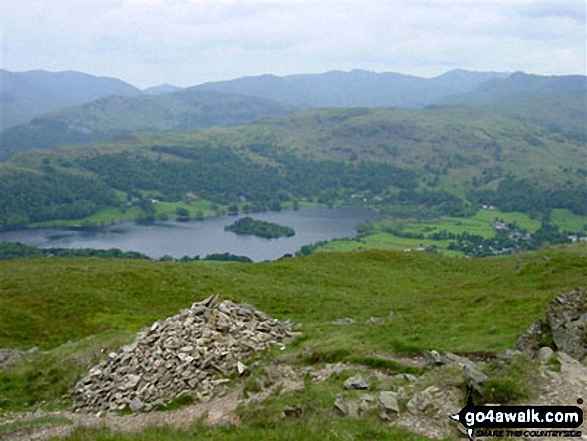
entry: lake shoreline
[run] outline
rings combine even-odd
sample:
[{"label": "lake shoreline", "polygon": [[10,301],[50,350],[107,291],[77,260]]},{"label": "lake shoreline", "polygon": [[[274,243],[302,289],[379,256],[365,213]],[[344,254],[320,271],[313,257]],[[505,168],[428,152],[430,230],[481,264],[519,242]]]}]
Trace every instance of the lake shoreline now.
[{"label": "lake shoreline", "polygon": [[41,248],[81,248],[104,249],[118,248],[122,251],[133,251],[145,254],[154,259],[168,256],[179,258],[186,256],[203,255],[218,253],[229,253],[248,257],[255,261],[274,260],[287,254],[294,254],[303,246],[319,241],[356,236],[356,225],[377,217],[377,213],[372,209],[356,206],[335,208],[315,207],[289,208],[276,212],[261,212],[252,214],[257,219],[293,226],[297,234],[291,237],[271,239],[237,235],[224,231],[224,226],[246,214],[213,216],[200,220],[191,220],[187,222],[169,221],[159,221],[146,225],[138,225],[133,222],[119,222],[107,225],[80,227],[68,225],[56,228],[28,228],[0,232],[0,241],[17,242]]}]

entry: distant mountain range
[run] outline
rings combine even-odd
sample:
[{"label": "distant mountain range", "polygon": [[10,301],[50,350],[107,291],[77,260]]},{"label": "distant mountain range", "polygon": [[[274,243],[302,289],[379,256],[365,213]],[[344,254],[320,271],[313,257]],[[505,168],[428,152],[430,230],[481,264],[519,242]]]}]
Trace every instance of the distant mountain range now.
[{"label": "distant mountain range", "polygon": [[456,70],[430,79],[395,73],[377,73],[361,70],[354,70],[350,72],[333,71],[322,74],[306,74],[281,77],[270,75],[240,78],[230,81],[207,83],[194,87],[195,90],[212,90],[220,92],[235,93],[265,97],[304,108],[325,107],[396,107],[419,108],[435,103],[446,97],[472,90],[487,81],[507,77],[506,73],[491,73]]},{"label": "distant mountain range", "polygon": [[27,122],[35,116],[66,107],[78,105],[103,97],[112,95],[131,96],[139,95],[141,91],[135,87],[118,79],[105,77],[98,77],[78,72],[50,72],[39,70],[23,72],[11,72],[0,68],[0,129]]},{"label": "distant mountain range", "polygon": [[221,93],[210,91],[185,90],[177,92],[151,95],[105,97],[77,107],[72,107],[37,117],[27,124],[11,127],[0,132],[0,160],[4,160],[13,153],[36,148],[47,148],[60,144],[77,144],[103,140],[123,133],[135,131],[168,131],[232,125],[246,123],[260,117],[283,114],[295,110],[292,106],[268,99],[251,96]]},{"label": "distant mountain range", "polygon": [[[475,72],[455,70],[433,78],[424,78],[394,73],[377,73],[359,70],[284,76],[264,75],[204,84],[185,89],[165,84],[141,91],[133,86],[116,79],[99,77],[73,72],[50,73],[41,71],[14,73],[0,70],[0,128],[30,120],[26,123],[7,128],[0,133],[0,161],[16,152],[36,148],[46,148],[65,143],[81,143],[106,139],[121,133],[133,131],[166,131],[246,123],[258,117],[288,113],[300,108],[331,107],[390,107],[421,108],[432,105],[494,106],[535,121],[583,141],[587,138],[585,134],[587,85],[585,76],[543,76],[518,73]],[[540,111],[541,106],[552,111]]]},{"label": "distant mountain range", "polygon": [[150,87],[146,89],[143,90],[143,93],[149,95],[158,95],[176,92],[183,90],[185,89],[183,88],[168,84],[161,84],[161,85]]}]

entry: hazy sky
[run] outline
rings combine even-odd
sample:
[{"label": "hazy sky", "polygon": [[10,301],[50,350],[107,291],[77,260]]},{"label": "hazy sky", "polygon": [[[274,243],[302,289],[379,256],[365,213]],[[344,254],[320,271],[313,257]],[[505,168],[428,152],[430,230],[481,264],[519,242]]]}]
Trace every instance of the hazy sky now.
[{"label": "hazy sky", "polygon": [[121,78],[141,88],[165,82],[185,86],[211,81],[267,73],[280,75],[360,68],[375,71],[391,71],[424,76],[433,76],[455,68],[514,72],[519,70],[542,74],[586,74],[586,53],[585,0],[580,0],[298,0],[0,0],[0,67],[15,71],[43,69],[52,71],[73,70]]}]

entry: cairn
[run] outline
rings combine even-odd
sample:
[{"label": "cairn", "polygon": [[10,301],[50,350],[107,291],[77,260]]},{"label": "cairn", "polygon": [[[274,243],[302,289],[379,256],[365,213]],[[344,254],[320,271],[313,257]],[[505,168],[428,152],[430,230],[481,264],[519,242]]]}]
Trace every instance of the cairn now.
[{"label": "cairn", "polygon": [[109,411],[129,408],[134,411],[150,410],[155,406],[169,401],[185,393],[201,400],[210,397],[215,386],[228,381],[227,376],[236,371],[242,373],[244,366],[243,362],[255,352],[263,350],[273,345],[282,345],[292,337],[291,323],[277,321],[247,304],[236,304],[228,300],[217,304],[218,295],[214,295],[167,319],[155,322],[150,328],[140,331],[133,343],[109,354],[107,359],[91,369],[75,386],[73,394],[74,410],[93,411],[98,410]]}]

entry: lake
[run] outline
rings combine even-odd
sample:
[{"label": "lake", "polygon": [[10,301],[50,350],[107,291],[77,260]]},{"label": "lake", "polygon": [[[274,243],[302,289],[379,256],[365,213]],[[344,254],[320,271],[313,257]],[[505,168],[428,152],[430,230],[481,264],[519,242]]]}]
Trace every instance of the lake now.
[{"label": "lake", "polygon": [[244,236],[224,231],[225,226],[244,216],[227,216],[208,218],[200,221],[180,222],[158,222],[152,225],[139,225],[132,223],[124,223],[88,230],[76,230],[64,228],[17,230],[4,232],[0,232],[0,242],[17,242],[42,248],[83,248],[104,249],[117,248],[124,251],[135,251],[143,253],[153,258],[159,258],[167,255],[177,258],[227,252],[237,255],[244,255],[255,261],[274,260],[286,254],[293,254],[303,246],[317,241],[354,236],[356,232],[356,225],[367,220],[375,218],[376,214],[372,211],[359,207],[347,207],[332,209],[321,207],[311,207],[298,210],[283,210],[279,212],[256,213],[248,215],[255,219],[292,227],[295,231],[295,236],[273,239],[268,239],[251,236]]}]

